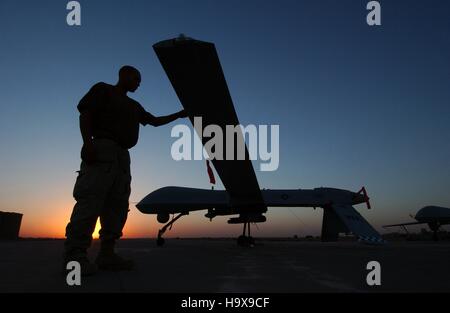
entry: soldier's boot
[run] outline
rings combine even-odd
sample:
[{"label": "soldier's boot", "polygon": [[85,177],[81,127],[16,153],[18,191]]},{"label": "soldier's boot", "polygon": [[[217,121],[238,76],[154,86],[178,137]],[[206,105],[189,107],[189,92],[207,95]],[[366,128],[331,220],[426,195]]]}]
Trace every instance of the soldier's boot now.
[{"label": "soldier's boot", "polygon": [[95,264],[90,262],[87,256],[87,255],[86,251],[82,250],[75,250],[77,251],[67,252],[65,253],[63,259],[63,272],[66,274],[73,270],[73,267],[69,267],[69,269],[67,269],[67,264],[72,261],[77,261],[80,265],[80,272],[81,276],[91,276],[97,273],[99,267]]},{"label": "soldier's boot", "polygon": [[99,269],[113,271],[119,271],[132,270],[134,267],[134,261],[127,259],[125,259],[114,252],[114,242],[102,242],[101,245],[100,250],[95,262]]}]

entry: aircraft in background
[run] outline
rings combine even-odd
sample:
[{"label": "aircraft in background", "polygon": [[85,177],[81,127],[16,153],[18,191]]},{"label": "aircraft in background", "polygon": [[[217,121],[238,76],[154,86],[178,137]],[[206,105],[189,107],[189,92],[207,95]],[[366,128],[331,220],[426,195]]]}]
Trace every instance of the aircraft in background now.
[{"label": "aircraft in background", "polygon": [[[211,219],[217,216],[238,215],[227,220],[229,224],[243,224],[243,232],[237,241],[239,245],[250,246],[254,244],[250,229],[251,223],[261,223],[266,221],[267,207],[320,207],[324,209],[322,228],[322,241],[336,241],[340,233],[353,233],[362,242],[376,244],[385,242],[374,228],[352,206],[365,202],[370,210],[369,198],[364,187],[358,192],[332,188],[317,188],[309,190],[296,189],[286,190],[261,190],[258,183],[246,146],[245,147],[245,160],[224,160],[212,159],[211,161],[226,190],[213,190],[182,187],[165,187],[154,191],[142,199],[136,206],[143,214],[157,214],[157,220],[161,223],[167,223],[158,233],[157,245],[164,245],[163,233],[179,218],[196,210],[208,210],[204,217]],[[182,105],[189,114],[190,121],[194,124],[194,117],[202,117],[204,127],[217,124],[223,131],[226,125],[240,126],[233,104],[214,44],[181,36],[176,38],[159,42],[152,45]],[[242,132],[233,133],[236,152],[236,143],[243,140]],[[200,136],[203,146],[207,141],[206,137]],[[170,214],[179,214],[170,221]],[[207,160],[210,179],[212,171]],[[226,145],[224,145],[224,155],[226,155]],[[227,135],[224,131],[225,141]]]},{"label": "aircraft in background", "polygon": [[397,224],[387,225],[383,226],[384,228],[395,227],[399,226],[404,228],[407,233],[406,226],[411,225],[427,224],[432,232],[433,230],[433,240],[438,241],[438,233],[440,226],[450,224],[450,208],[441,207],[437,206],[425,206],[417,212],[417,214],[413,217],[417,222],[410,222]]}]

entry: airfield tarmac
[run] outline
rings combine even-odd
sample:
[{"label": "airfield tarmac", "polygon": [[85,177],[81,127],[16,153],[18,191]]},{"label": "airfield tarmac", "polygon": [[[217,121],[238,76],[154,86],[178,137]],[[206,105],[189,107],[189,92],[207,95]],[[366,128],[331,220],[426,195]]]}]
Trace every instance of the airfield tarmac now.
[{"label": "airfield tarmac", "polygon": [[[450,292],[450,242],[393,242],[383,246],[368,246],[353,242],[321,243],[322,242],[258,240],[256,246],[252,248],[238,247],[233,239],[167,239],[165,247],[157,247],[154,240],[149,239],[121,240],[117,250],[121,255],[135,259],[137,269],[126,272],[100,272],[95,276],[82,278],[82,286],[70,287],[66,285],[65,276],[61,274],[61,257],[63,246],[63,240],[34,240],[0,241],[0,292],[187,292],[249,292],[253,293],[272,292],[278,293],[331,292]],[[369,271],[365,268],[368,262],[375,260],[381,264],[381,286],[367,286],[366,277]],[[97,240],[90,250],[90,255],[93,259],[98,248]]]}]

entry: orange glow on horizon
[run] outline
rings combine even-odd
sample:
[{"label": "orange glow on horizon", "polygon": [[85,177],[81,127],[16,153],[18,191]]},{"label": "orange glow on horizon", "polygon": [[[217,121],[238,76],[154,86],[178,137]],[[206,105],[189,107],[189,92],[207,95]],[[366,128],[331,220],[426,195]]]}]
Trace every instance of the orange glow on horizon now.
[{"label": "orange glow on horizon", "polygon": [[[29,210],[23,212],[22,224],[20,234],[21,238],[65,238],[65,228],[70,218],[75,200],[65,197],[54,199],[51,203],[37,202],[30,202],[22,205]],[[227,221],[228,217],[218,217],[211,222],[205,218],[203,211],[193,212],[176,223],[172,229],[166,232],[165,237],[170,238],[179,237],[183,238],[196,237],[235,237],[242,232],[242,227],[238,225],[229,225]],[[296,234],[301,235],[317,234],[316,229],[320,229],[321,215],[312,213],[312,216],[305,216],[301,225],[286,211],[284,215],[268,214],[269,222],[253,228],[254,236],[285,236],[290,237]],[[130,204],[130,210],[127,221],[123,230],[123,238],[156,238],[159,229],[164,226],[156,221],[156,216],[143,214]],[[101,226],[98,219],[93,235],[93,239],[98,239]]]},{"label": "orange glow on horizon", "polygon": [[99,237],[99,231],[101,227],[100,220],[101,219],[97,219],[96,225],[95,228],[93,235],[92,235],[94,239],[98,239]]}]

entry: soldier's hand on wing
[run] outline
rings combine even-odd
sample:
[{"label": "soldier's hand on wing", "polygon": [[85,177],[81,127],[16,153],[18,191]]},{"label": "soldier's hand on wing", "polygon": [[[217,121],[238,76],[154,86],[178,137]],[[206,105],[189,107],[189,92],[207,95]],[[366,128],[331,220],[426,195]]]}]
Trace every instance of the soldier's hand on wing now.
[{"label": "soldier's hand on wing", "polygon": [[92,163],[96,161],[96,155],[93,143],[91,142],[86,142],[88,143],[84,143],[81,152],[81,156],[82,160],[89,164],[90,163]]}]

